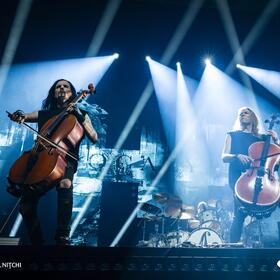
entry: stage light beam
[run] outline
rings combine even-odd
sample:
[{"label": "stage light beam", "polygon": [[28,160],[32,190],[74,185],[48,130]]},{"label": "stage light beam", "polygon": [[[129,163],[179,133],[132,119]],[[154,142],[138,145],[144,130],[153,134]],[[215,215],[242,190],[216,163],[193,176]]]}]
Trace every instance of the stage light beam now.
[{"label": "stage light beam", "polygon": [[119,54],[118,53],[114,53],[113,56],[114,59],[118,59],[119,58]]},{"label": "stage light beam", "polygon": [[212,64],[212,63],[210,58],[206,58],[204,61],[205,65],[208,66]]}]

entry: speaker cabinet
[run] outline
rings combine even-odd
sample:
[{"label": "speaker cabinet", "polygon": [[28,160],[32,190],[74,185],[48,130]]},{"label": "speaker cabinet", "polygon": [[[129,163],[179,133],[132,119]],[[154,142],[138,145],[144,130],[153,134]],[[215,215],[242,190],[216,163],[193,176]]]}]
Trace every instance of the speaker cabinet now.
[{"label": "speaker cabinet", "polygon": [[[100,216],[98,230],[98,246],[106,247],[110,245],[117,235],[137,205],[138,201],[138,183],[104,182],[102,188],[100,210]],[[133,221],[125,232],[123,236],[118,243],[117,246],[129,247],[130,246],[135,246],[138,239],[137,234],[134,229],[135,227],[135,218]]]}]

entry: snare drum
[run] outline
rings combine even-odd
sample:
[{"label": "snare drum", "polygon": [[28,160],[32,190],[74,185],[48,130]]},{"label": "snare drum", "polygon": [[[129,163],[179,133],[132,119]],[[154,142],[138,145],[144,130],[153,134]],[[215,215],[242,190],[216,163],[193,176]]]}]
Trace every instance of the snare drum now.
[{"label": "snare drum", "polygon": [[219,234],[214,231],[210,229],[205,228],[201,228],[192,232],[187,242],[197,246],[218,245],[223,243],[222,239],[220,238]]}]

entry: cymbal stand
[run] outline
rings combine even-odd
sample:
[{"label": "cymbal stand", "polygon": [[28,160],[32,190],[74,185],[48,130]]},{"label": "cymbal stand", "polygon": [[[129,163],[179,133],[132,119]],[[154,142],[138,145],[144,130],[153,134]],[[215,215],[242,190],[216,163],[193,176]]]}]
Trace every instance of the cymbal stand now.
[{"label": "cymbal stand", "polygon": [[143,230],[142,235],[142,239],[143,245],[145,241],[146,227],[146,219],[144,219],[142,228]]},{"label": "cymbal stand", "polygon": [[160,226],[159,224],[155,224],[155,234],[156,242],[155,247],[161,247],[162,243],[165,244],[166,244],[166,238],[164,233],[165,231],[165,222],[164,217],[162,217],[161,222],[161,228],[159,232],[159,228]]},{"label": "cymbal stand", "polygon": [[171,225],[171,226],[175,223],[177,223],[176,238],[176,247],[180,246],[179,245],[180,237],[180,228],[181,230],[180,226],[179,221],[180,223],[180,216],[178,216]]},{"label": "cymbal stand", "polygon": [[143,224],[142,221],[141,220],[139,224],[138,224],[140,227],[141,223],[142,223],[142,240],[139,240],[137,245],[138,247],[142,247],[146,245],[147,241],[145,241],[146,229],[146,219],[144,216],[143,220]]},{"label": "cymbal stand", "polygon": [[159,247],[160,238],[161,238],[160,234],[159,233],[159,225],[157,224],[155,224],[155,234],[156,242],[155,247]]}]

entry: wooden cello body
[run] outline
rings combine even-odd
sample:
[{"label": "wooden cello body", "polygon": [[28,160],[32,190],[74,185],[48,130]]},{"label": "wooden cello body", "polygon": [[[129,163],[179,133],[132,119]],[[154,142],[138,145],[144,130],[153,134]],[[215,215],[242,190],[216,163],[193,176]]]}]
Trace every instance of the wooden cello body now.
[{"label": "wooden cello body", "polygon": [[[69,113],[69,108],[73,106],[90,93],[95,93],[95,87],[91,84],[88,86],[89,90],[83,91],[65,108],[61,112],[61,113],[53,117],[44,124],[39,133],[35,131],[23,122],[24,126],[30,129],[38,135],[38,137],[34,146],[31,151],[25,153],[15,161],[11,168],[8,176],[8,180],[10,184],[21,188],[27,186],[32,189],[38,189],[41,191],[47,191],[49,186],[51,186],[64,176],[67,165],[66,157],[68,156],[77,161],[78,159],[71,152],[81,140],[84,134],[84,127],[79,122],[77,118],[74,114]],[[46,187],[46,189],[42,189],[41,186]]]},{"label": "wooden cello body", "polygon": [[[251,167],[244,173],[240,176],[235,185],[235,194],[238,200],[241,204],[245,212],[250,215],[260,217],[265,217],[269,216],[279,203],[280,197],[280,189],[278,177],[274,168],[280,163],[280,147],[270,143],[270,135],[266,135],[266,140],[254,143],[249,147],[248,154],[253,160]],[[275,121],[275,119],[270,125],[269,129],[271,130]]]},{"label": "wooden cello body", "polygon": [[[15,161],[10,170],[8,178],[10,182],[19,185],[39,186],[44,185],[48,186],[60,179],[64,174],[67,165],[64,152],[53,147],[43,140],[40,140],[40,142],[36,149],[25,153]],[[73,149],[83,136],[83,128],[77,120],[75,116],[69,113],[52,132],[49,137],[49,140],[63,148],[68,152],[71,146]],[[57,121],[58,116],[55,116],[47,121],[41,129],[40,133],[44,133],[49,127]]]}]

